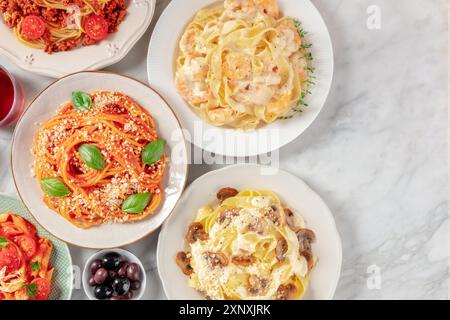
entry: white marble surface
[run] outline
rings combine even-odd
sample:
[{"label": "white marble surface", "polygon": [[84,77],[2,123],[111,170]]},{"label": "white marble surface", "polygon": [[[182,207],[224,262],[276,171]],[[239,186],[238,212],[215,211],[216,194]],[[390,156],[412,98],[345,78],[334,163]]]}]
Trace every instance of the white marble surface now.
[{"label": "white marble surface", "polygon": [[[280,151],[280,167],[300,176],[325,199],[334,214],[343,241],[344,259],[341,279],[334,298],[341,299],[447,299],[449,295],[449,247],[450,221],[448,213],[448,160],[446,136],[448,115],[447,110],[447,2],[443,0],[360,0],[342,0],[336,1],[314,0],[329,28],[334,43],[336,66],[334,83],[326,106],[316,121],[303,135]],[[154,299],[164,298],[155,267],[155,250],[157,238],[155,234],[130,247],[133,252],[142,258],[149,275],[146,297]],[[146,81],[146,54],[152,27],[123,61],[107,69]],[[0,129],[0,192],[15,194],[9,167],[9,147],[13,128]],[[0,64],[5,65],[24,84],[29,100],[52,80],[23,72],[0,56]],[[369,30],[366,25],[367,9],[371,4],[381,8],[381,30]],[[81,268],[91,251],[70,247],[74,261]],[[215,167],[205,165],[193,165],[190,172],[190,181]],[[158,1],[156,18],[169,1]],[[73,299],[85,299],[82,290],[74,290]]]}]

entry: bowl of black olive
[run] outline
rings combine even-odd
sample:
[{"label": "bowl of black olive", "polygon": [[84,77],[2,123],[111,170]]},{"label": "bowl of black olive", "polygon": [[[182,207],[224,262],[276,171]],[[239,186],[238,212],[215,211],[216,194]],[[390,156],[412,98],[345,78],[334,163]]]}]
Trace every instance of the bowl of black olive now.
[{"label": "bowl of black olive", "polygon": [[144,267],[138,258],[133,254],[126,250],[117,248],[112,250],[103,250],[98,252],[91,256],[84,267],[82,280],[85,293],[92,300],[139,300],[142,296],[144,292],[146,284],[146,277]]}]

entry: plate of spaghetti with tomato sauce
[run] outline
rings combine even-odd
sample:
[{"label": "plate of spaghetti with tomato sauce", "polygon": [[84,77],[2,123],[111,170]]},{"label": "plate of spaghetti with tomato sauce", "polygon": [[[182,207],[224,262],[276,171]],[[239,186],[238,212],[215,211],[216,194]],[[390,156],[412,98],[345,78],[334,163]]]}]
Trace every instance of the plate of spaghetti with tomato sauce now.
[{"label": "plate of spaghetti with tomato sauce", "polygon": [[48,87],[33,101],[20,120],[15,131],[11,163],[17,190],[25,204],[43,227],[59,238],[76,245],[92,248],[106,248],[122,246],[136,241],[157,229],[172,211],[185,185],[187,174],[187,151],[180,125],[172,110],[158,94],[146,85],[128,77],[102,72],[80,72],[58,80]]},{"label": "plate of spaghetti with tomato sauce", "polygon": [[18,199],[4,194],[0,194],[0,300],[67,300],[71,297],[73,277],[71,256],[66,244],[52,236],[36,223],[32,216]]},{"label": "plate of spaghetti with tomato sauce", "polygon": [[155,8],[155,0],[4,0],[0,0],[0,37],[3,41],[0,45],[0,50],[10,57],[20,66],[28,70],[50,76],[57,77],[76,71],[101,68],[118,61],[125,55],[142,35],[150,24]]}]

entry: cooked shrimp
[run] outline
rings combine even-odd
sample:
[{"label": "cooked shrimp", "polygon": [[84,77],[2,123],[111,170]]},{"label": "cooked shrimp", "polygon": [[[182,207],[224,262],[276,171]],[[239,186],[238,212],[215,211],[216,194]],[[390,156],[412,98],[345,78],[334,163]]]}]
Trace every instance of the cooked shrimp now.
[{"label": "cooked shrimp", "polygon": [[190,104],[200,104],[208,101],[210,95],[209,90],[207,86],[204,82],[192,82],[187,79],[185,75],[180,72],[177,72],[175,79],[176,84],[176,88],[183,98],[187,100]]},{"label": "cooked shrimp", "polygon": [[199,104],[205,102],[209,99],[209,90],[206,84],[206,79],[209,71],[209,67],[205,58],[201,57],[197,57],[195,58],[186,60],[186,61],[182,68],[177,72],[175,82],[176,80],[176,86],[180,94],[189,102],[195,104]]},{"label": "cooked shrimp", "polygon": [[274,42],[276,46],[280,51],[283,55],[288,57],[299,50],[302,44],[302,40],[299,32],[297,28],[293,22],[289,20],[287,20],[282,23],[276,28],[278,34]]},{"label": "cooked shrimp", "polygon": [[225,0],[225,8],[235,14],[242,14],[242,13],[251,17],[254,17],[258,11],[271,16],[277,19],[280,13],[276,0]]},{"label": "cooked shrimp", "polygon": [[269,115],[278,114],[282,114],[284,113],[290,108],[291,104],[291,94],[287,93],[277,99],[276,98],[272,98],[271,102],[266,106],[266,113]]},{"label": "cooked shrimp", "polygon": [[263,8],[264,13],[265,13],[271,16],[277,20],[280,14],[280,11],[278,6],[276,0],[256,0],[256,2],[258,6]]},{"label": "cooked shrimp", "polygon": [[187,56],[190,57],[194,57],[199,55],[199,54],[196,49],[196,30],[192,29],[191,29],[184,33],[180,41],[180,48],[183,53]]},{"label": "cooked shrimp", "polygon": [[226,55],[223,64],[223,69],[225,76],[232,80],[241,80],[248,77],[252,70],[252,63],[250,58],[248,55],[240,53],[231,52]]}]

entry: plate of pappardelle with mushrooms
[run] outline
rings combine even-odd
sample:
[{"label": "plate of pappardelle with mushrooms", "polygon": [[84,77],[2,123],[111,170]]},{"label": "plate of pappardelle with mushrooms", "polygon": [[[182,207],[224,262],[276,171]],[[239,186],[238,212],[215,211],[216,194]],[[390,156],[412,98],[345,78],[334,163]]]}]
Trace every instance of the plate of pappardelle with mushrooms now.
[{"label": "plate of pappardelle with mushrooms", "polygon": [[[301,135],[315,119],[324,105],[330,89],[333,75],[333,48],[327,28],[319,12],[309,0],[207,0],[189,1],[175,0],[170,2],[158,21],[150,42],[147,61],[149,83],[159,91],[174,107],[182,120],[182,124],[190,133],[189,139],[198,146],[210,152],[231,156],[248,156],[265,153],[278,149]],[[267,142],[260,145],[254,142],[267,137]],[[196,134],[201,130],[207,134]]]},{"label": "plate of pappardelle with mushrooms", "polygon": [[168,299],[259,300],[273,300],[332,299],[339,279],[342,259],[341,241],[331,212],[321,198],[297,177],[276,168],[245,164],[231,166],[208,173],[194,181],[185,191],[173,213],[163,226],[159,238],[157,253],[158,270]]}]

